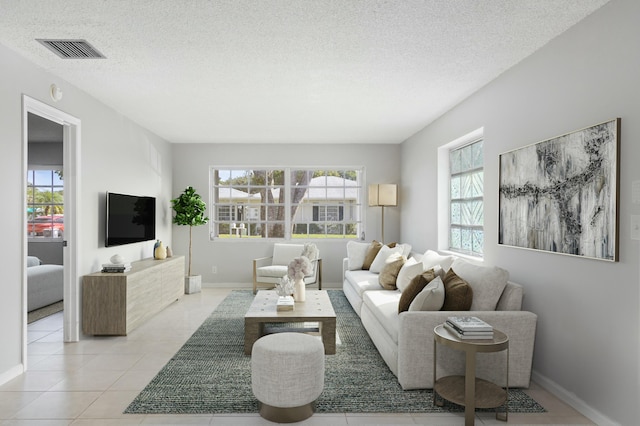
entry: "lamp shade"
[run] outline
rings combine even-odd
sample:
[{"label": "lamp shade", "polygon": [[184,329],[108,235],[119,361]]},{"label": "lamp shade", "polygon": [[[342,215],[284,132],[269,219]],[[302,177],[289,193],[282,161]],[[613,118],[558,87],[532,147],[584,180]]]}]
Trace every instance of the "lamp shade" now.
[{"label": "lamp shade", "polygon": [[369,206],[398,206],[397,185],[395,184],[370,184],[368,194],[369,202]]}]

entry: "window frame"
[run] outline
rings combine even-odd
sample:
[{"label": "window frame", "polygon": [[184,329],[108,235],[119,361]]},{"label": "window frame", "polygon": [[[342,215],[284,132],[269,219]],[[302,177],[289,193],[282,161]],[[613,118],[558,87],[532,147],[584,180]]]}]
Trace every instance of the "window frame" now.
[{"label": "window frame", "polygon": [[[336,239],[343,240],[358,239],[365,228],[364,217],[365,213],[364,196],[365,171],[363,166],[300,167],[296,166],[244,166],[210,165],[209,170],[209,206],[210,241],[241,241],[258,240],[291,241],[303,239]],[[227,206],[232,210],[243,202],[234,202],[230,191],[228,201],[221,202],[220,189],[234,185],[221,185],[218,173],[223,172],[230,178],[234,172],[247,174],[254,170],[283,172],[283,184],[276,187],[283,192],[282,203],[262,203],[262,196],[255,204],[258,214],[254,211],[250,214],[246,212],[242,220],[234,221],[220,219],[218,209]],[[329,172],[356,173],[356,178],[343,180],[342,186],[330,185],[328,181],[323,185],[311,184],[312,179],[321,177],[313,175],[324,171],[324,177]],[[306,189],[298,203],[294,203],[292,194],[297,185],[292,178],[293,172],[311,172],[311,177],[302,187]],[[263,206],[276,206],[283,209],[284,220],[271,221],[263,218]],[[321,193],[324,187],[326,194],[332,189],[336,190],[332,195],[342,192],[342,198],[333,200],[329,198],[325,200],[310,199],[311,188]],[[338,212],[338,220],[320,219],[315,214],[322,209]],[[269,235],[269,225],[283,224],[282,236]],[[256,225],[265,227],[266,236],[262,237],[258,232]],[[247,206],[252,196],[248,193]],[[273,186],[267,185],[264,189],[268,190]],[[349,181],[356,184],[348,185]]]},{"label": "window frame", "polygon": [[[440,251],[453,253],[460,256],[468,256],[474,259],[481,260],[484,258],[484,250],[486,238],[484,211],[485,207],[484,196],[486,192],[484,188],[484,172],[485,168],[484,143],[484,128],[479,128],[455,140],[443,145],[438,148],[438,204],[447,208],[438,208],[438,248]],[[483,216],[481,225],[475,225],[467,227],[469,229],[482,230],[483,235],[481,252],[473,251],[473,244],[471,241],[471,250],[467,251],[461,249],[453,248],[450,242],[452,226],[451,219],[452,215],[451,210],[452,203],[451,194],[451,154],[452,152],[477,143],[478,142],[483,142],[483,154],[482,167],[474,168],[475,171],[482,170],[483,178],[483,184],[482,195],[474,198],[482,202]],[[454,227],[461,226],[456,224]]]},{"label": "window frame", "polygon": [[[32,166],[27,167],[27,191],[33,191],[39,188],[51,192],[51,200],[47,202],[36,202],[32,194],[27,194],[26,201],[26,209],[32,209],[33,217],[29,218],[29,211],[27,214],[27,239],[29,242],[62,241],[64,237],[64,182],[62,177],[56,179],[55,175],[63,171],[62,166]],[[34,230],[36,222],[44,224],[43,228],[48,227],[50,235],[44,235],[44,229],[42,236],[34,235],[29,230]],[[36,181],[36,173],[48,172],[51,176],[50,184],[41,184]],[[63,199],[59,202],[55,202],[53,198],[55,193],[60,193]],[[61,223],[58,219],[58,215],[62,215],[62,233],[58,231],[60,227],[55,225]],[[36,221],[34,218],[48,216],[50,220],[46,221]],[[46,211],[48,207],[50,211],[46,214],[36,214],[37,210],[41,209]],[[61,213],[56,213],[57,210],[61,210]],[[55,208],[60,206],[60,209]]]}]

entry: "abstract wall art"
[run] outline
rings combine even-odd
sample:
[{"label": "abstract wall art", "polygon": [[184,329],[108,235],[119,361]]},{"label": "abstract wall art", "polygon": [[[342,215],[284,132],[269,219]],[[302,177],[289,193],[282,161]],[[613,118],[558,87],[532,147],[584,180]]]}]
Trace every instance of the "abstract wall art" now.
[{"label": "abstract wall art", "polygon": [[500,155],[499,198],[499,244],[610,261],[618,261],[618,219],[620,118],[612,120],[508,152]]}]

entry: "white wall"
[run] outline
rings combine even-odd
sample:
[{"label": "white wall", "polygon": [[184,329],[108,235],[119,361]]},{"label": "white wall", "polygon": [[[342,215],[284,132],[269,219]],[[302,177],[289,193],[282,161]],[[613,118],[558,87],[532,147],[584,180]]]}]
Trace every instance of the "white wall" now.
[{"label": "white wall", "polygon": [[[305,145],[260,144],[246,145],[222,144],[175,144],[173,148],[173,194],[176,198],[187,186],[192,185],[209,205],[209,166],[252,166],[349,167],[364,166],[367,182],[374,183],[400,183],[400,145]],[[205,283],[242,283],[247,286],[252,283],[252,259],[270,255],[273,242],[242,239],[209,241],[209,225],[193,228],[193,273],[202,275]],[[323,262],[323,283],[341,285],[342,258],[346,256],[346,240],[314,240],[319,248]],[[380,208],[365,206],[366,240],[380,239]],[[396,241],[399,235],[399,208],[385,208],[385,241]],[[174,253],[186,254],[188,246],[188,228],[174,226]],[[210,273],[214,264],[219,269],[217,274]],[[400,193],[400,205],[404,194]]]},{"label": "white wall", "polygon": [[[71,85],[37,67],[3,46],[0,46],[0,67],[3,77],[0,81],[0,181],[3,185],[3,206],[0,212],[4,241],[0,248],[0,256],[3,260],[3,282],[0,300],[0,341],[2,345],[0,352],[0,384],[21,372],[23,315],[22,283],[25,266],[23,254],[26,249],[23,197],[23,158],[22,135],[22,94],[42,101],[82,120],[79,207],[79,276],[95,271],[115,253],[120,253],[130,261],[151,256],[153,242],[134,244],[117,248],[104,249],[104,192],[108,190],[158,197],[158,236],[171,244],[171,231],[169,201],[171,194],[171,160],[169,143],[145,130]],[[48,96],[49,86],[55,82],[64,92],[63,100],[54,104]]]},{"label": "white wall", "polygon": [[[630,238],[630,216],[640,214],[640,205],[631,203],[631,183],[640,180],[640,145],[637,140],[640,133],[640,50],[637,45],[640,38],[640,3],[635,0],[614,0],[550,43],[405,142],[402,147],[402,180],[405,193],[402,209],[402,238],[421,250],[437,246],[437,224],[423,217],[436,217],[437,209],[448,207],[435,205],[436,189],[437,148],[484,125],[485,137],[485,260],[509,269],[513,280],[525,286],[524,308],[539,315],[534,358],[535,377],[564,397],[599,424],[636,424],[640,417],[639,400],[640,331],[639,326],[640,297],[639,242]],[[615,263],[506,247],[497,245],[498,197],[498,159],[500,153],[615,118],[622,118],[621,139],[620,219],[619,223],[620,261]]]}]

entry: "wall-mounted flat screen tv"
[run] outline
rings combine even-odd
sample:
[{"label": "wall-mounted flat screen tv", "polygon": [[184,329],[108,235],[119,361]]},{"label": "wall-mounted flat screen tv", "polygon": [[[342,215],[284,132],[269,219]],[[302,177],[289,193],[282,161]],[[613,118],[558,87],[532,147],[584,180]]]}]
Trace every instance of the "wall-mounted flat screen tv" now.
[{"label": "wall-mounted flat screen tv", "polygon": [[155,232],[156,202],[155,197],[129,195],[107,192],[106,195],[106,219],[105,246],[107,247],[152,240],[155,240]]}]

